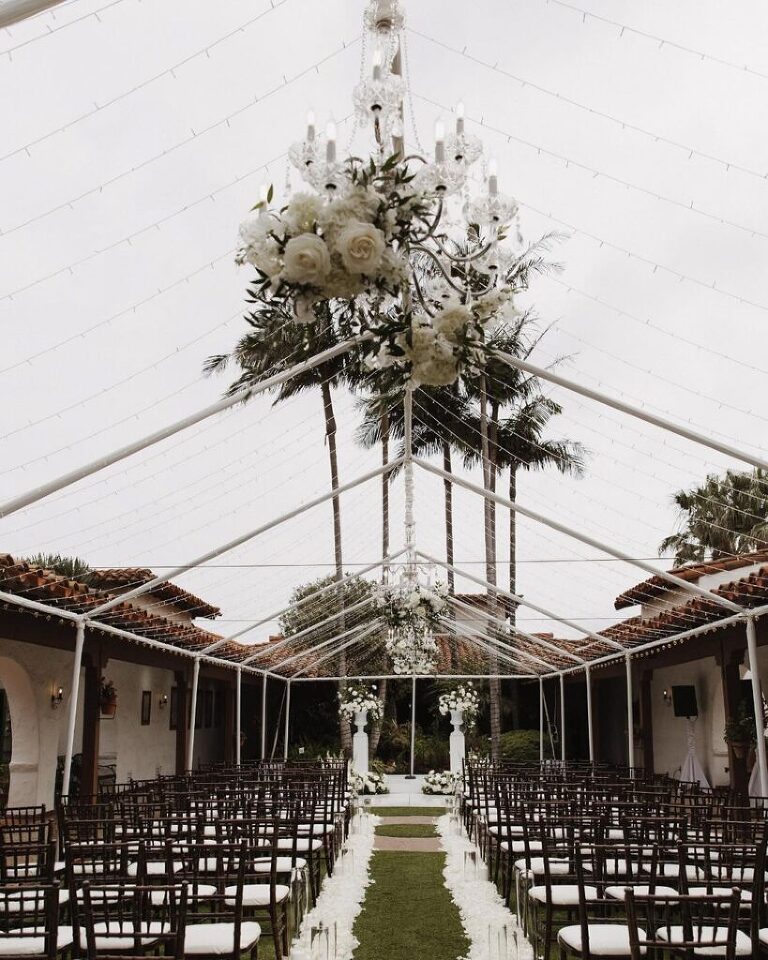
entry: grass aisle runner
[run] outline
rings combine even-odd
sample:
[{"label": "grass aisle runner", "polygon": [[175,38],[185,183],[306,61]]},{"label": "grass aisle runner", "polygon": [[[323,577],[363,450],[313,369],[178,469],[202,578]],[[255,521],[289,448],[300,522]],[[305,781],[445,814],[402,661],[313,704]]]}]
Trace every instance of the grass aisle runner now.
[{"label": "grass aisle runner", "polygon": [[[372,882],[354,928],[354,935],[360,941],[353,960],[454,960],[465,955],[469,948],[457,908],[444,884],[445,855],[441,853],[401,852],[376,851],[373,855],[370,868]],[[391,810],[391,816],[406,816],[417,811],[405,808]],[[409,836],[423,836],[424,826],[413,825]],[[377,832],[392,831],[394,826],[380,826]],[[432,835],[433,827],[427,827],[428,835]]]}]

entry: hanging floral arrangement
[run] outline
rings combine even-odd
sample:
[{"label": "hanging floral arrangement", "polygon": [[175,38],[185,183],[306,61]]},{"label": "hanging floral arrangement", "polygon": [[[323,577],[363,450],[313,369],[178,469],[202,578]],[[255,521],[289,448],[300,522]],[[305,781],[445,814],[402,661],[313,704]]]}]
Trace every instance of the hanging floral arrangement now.
[{"label": "hanging floral arrangement", "polygon": [[427,674],[434,671],[438,650],[434,635],[440,625],[441,618],[447,606],[447,594],[443,586],[438,583],[429,587],[404,577],[399,583],[380,585],[375,595],[375,606],[389,629],[385,647],[392,661],[394,672],[401,675]]}]

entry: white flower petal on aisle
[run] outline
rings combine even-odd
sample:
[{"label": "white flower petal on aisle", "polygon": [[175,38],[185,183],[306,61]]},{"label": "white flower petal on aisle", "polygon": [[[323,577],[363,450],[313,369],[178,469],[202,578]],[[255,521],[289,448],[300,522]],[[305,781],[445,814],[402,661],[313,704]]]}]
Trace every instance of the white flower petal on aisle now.
[{"label": "white flower petal on aisle", "polygon": [[489,930],[497,931],[506,925],[516,932],[518,943],[518,953],[510,943],[509,955],[520,960],[533,960],[533,951],[517,921],[516,916],[509,911],[493,882],[476,876],[465,876],[465,853],[472,851],[477,853],[477,847],[463,835],[450,835],[450,816],[446,815],[437,820],[437,829],[446,858],[446,865],[444,871],[445,884],[459,910],[463,927],[471,946],[464,960],[496,960],[498,954],[490,952]]},{"label": "white flower petal on aisle", "polygon": [[314,908],[305,915],[299,933],[292,946],[290,960],[311,960],[311,931],[321,925],[328,928],[336,927],[337,960],[351,960],[358,943],[352,932],[355,921],[361,910],[366,891],[370,883],[370,862],[375,840],[375,828],[379,821],[379,817],[368,815],[363,819],[358,833],[351,833],[344,847],[343,858],[337,861],[333,876],[326,878]]}]

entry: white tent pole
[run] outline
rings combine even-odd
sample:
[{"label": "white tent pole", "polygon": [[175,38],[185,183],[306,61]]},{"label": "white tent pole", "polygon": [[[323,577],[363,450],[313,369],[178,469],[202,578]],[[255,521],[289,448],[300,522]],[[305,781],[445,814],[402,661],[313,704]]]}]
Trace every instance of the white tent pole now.
[{"label": "white tent pole", "polygon": [[593,765],[595,761],[594,746],[593,712],[592,697],[591,671],[589,666],[585,666],[586,693],[588,734],[589,760]]},{"label": "white tent pole", "polygon": [[[497,593],[515,602],[519,605],[535,611],[557,622],[570,627],[598,642],[612,646],[623,653],[624,647],[606,637],[601,636],[574,622],[559,616],[548,610],[502,588],[497,586]],[[489,583],[479,576],[469,573],[430,555],[419,551],[418,555],[427,561],[448,570],[452,570],[455,574],[481,586],[489,587]],[[537,645],[574,661],[579,664],[584,663],[584,659],[563,650],[552,644],[547,643],[540,638],[536,638]],[[534,635],[526,635],[529,639]]]},{"label": "white tent pole", "polygon": [[341,581],[334,581],[326,586],[317,590],[295,602],[286,606],[222,639],[204,649],[205,654],[227,643],[234,641],[266,623],[276,620],[287,612],[298,609],[307,603],[316,600],[321,596],[331,591],[337,591],[339,587],[355,579],[360,577],[381,566],[392,562],[404,553],[403,549],[362,568],[351,574],[346,575]]},{"label": "white tent pole", "polygon": [[241,709],[242,699],[242,667],[238,666],[236,674],[236,701],[235,708],[236,718],[235,741],[235,752],[236,766],[241,766],[241,733],[242,713]]},{"label": "white tent pole", "polygon": [[[532,642],[536,642],[539,639],[532,635],[513,627],[506,621],[485,612],[482,616],[489,621],[511,631],[515,636],[519,636]],[[518,655],[544,666],[552,668],[553,664],[546,660],[536,656],[527,651],[512,647],[501,643],[502,647],[518,654]],[[448,598],[451,605],[468,611],[474,613],[474,609],[470,605],[458,600],[454,595]],[[495,642],[499,642],[497,638],[494,638]]]},{"label": "white tent pole", "polygon": [[411,706],[411,726],[410,749],[410,770],[409,779],[415,779],[415,749],[416,727],[416,705],[417,683],[416,676],[412,675]]},{"label": "white tent pole", "polygon": [[[193,768],[194,747],[198,693],[200,664],[200,658],[196,657],[194,662],[193,671],[192,694],[187,749],[187,757],[186,768],[187,772],[191,772]],[[187,718],[182,718],[185,723]]]},{"label": "white tent pole", "polygon": [[667,419],[650,413],[638,407],[616,399],[599,391],[594,390],[555,373],[550,369],[543,368],[505,352],[496,350],[495,356],[516,368],[553,383],[622,412],[719,452],[768,471],[768,461],[737,448],[713,439]]},{"label": "white tent pole", "polygon": [[540,763],[543,763],[544,759],[544,682],[542,677],[539,677],[539,722],[540,744]]},{"label": "white tent pole", "polygon": [[[426,471],[454,483],[495,502],[509,510],[518,513],[594,548],[645,571],[653,576],[663,579],[688,592],[717,603],[733,611],[745,613],[745,608],[711,591],[688,582],[673,574],[657,569],[649,563],[632,557],[628,554],[559,522],[513,502],[500,495],[484,489],[456,475],[452,475],[420,458],[414,458],[414,462]],[[602,642],[606,642],[606,638],[602,637]]]},{"label": "white tent pole", "polygon": [[287,679],[286,686],[286,707],[284,733],[284,761],[288,761],[290,731],[290,718],[291,696],[291,681]]},{"label": "white tent pole", "polygon": [[768,797],[768,764],[766,760],[766,750],[764,720],[764,711],[757,652],[757,646],[756,625],[753,617],[749,617],[746,623],[748,662],[751,675],[751,681],[756,730],[756,749],[760,781],[761,797]]},{"label": "white tent pole", "polygon": [[0,5],[0,29],[4,29],[14,24],[35,16],[59,4],[64,0],[1,0]]},{"label": "white tent pole", "polygon": [[[241,662],[247,665],[268,653],[272,654],[286,647],[290,647],[295,641],[348,614],[369,604],[373,601],[373,597],[366,597],[365,599],[341,611],[337,611],[328,617],[276,642],[260,645],[257,653],[250,655]],[[273,664],[273,669],[282,664]]]},{"label": "white tent pole", "polygon": [[67,733],[66,748],[62,782],[62,797],[69,795],[71,772],[78,701],[85,632],[85,621],[81,619],[76,622],[76,637],[72,675]]},{"label": "white tent pole", "polygon": [[0,505],[0,519],[44,498],[51,494],[151,446],[208,418],[284,383],[303,373],[320,365],[328,360],[347,352],[354,346],[370,338],[373,334],[364,334],[329,349],[304,362],[266,379],[255,386],[243,389],[155,432],[31,490]]},{"label": "white tent pole", "polygon": [[564,764],[566,760],[566,747],[565,732],[566,728],[565,719],[565,681],[564,674],[560,673],[559,677],[560,683],[560,704],[561,722],[560,726],[561,732],[561,760]]},{"label": "white tent pole", "polygon": [[307,511],[359,486],[384,473],[397,468],[402,462],[402,457],[384,466],[379,467],[338,488],[313,499],[290,511],[206,553],[187,563],[177,567],[165,575],[155,577],[145,583],[117,596],[89,611],[89,617],[97,616],[119,605],[151,590],[155,587],[228,552],[289,520],[301,515]]},{"label": "white tent pole", "polygon": [[267,712],[267,687],[268,679],[266,673],[263,677],[262,688],[261,719],[261,759],[266,761],[266,734]]},{"label": "white tent pole", "polygon": [[628,764],[630,771],[630,776],[634,775],[635,760],[634,753],[634,715],[632,681],[632,660],[630,655],[626,654],[625,658],[626,672],[627,702],[627,719],[628,729],[627,733],[628,743]]}]

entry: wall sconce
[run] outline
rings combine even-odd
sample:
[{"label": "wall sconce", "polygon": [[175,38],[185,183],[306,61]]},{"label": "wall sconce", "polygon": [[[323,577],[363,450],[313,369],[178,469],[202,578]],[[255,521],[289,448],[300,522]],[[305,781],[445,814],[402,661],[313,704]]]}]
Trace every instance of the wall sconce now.
[{"label": "wall sconce", "polygon": [[168,695],[164,693],[158,695],[158,706],[161,711],[167,706],[169,699]]},{"label": "wall sconce", "polygon": [[741,663],[739,666],[740,679],[743,681],[751,681],[752,677],[752,673],[749,667],[746,663]]},{"label": "wall sconce", "polygon": [[668,706],[672,706],[672,697],[669,689],[665,688],[663,691],[662,696],[664,703]]},{"label": "wall sconce", "polygon": [[64,697],[64,689],[60,686],[54,686],[51,695],[51,705],[52,709],[57,709],[62,704]]}]

